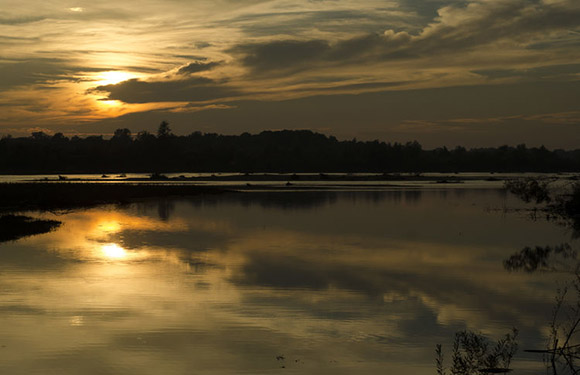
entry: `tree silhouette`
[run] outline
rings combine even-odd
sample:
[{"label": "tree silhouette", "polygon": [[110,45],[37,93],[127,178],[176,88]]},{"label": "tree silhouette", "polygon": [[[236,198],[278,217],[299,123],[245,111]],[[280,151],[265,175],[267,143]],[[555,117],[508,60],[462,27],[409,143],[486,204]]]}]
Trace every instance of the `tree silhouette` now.
[{"label": "tree silhouette", "polygon": [[143,142],[153,140],[155,139],[155,136],[149,132],[147,131],[141,131],[137,133],[136,140],[139,142]]},{"label": "tree silhouette", "polygon": [[39,131],[37,132],[33,132],[31,133],[31,137],[35,140],[46,140],[50,138],[50,136],[44,132],[43,131]]},{"label": "tree silhouette", "polygon": [[167,121],[162,121],[159,126],[157,133],[158,138],[166,138],[172,135],[171,130]]},{"label": "tree silhouette", "polygon": [[129,129],[125,128],[121,129],[119,129],[115,130],[112,140],[121,141],[127,141],[131,140],[131,132]]},{"label": "tree silhouette", "polygon": [[[111,139],[105,139],[101,136],[74,137],[68,138],[58,134],[51,136],[38,131],[29,137],[10,138],[6,136],[0,138],[0,173],[117,173],[121,169],[125,172],[161,173],[182,172],[307,172],[311,173],[352,172],[369,172],[385,174],[380,179],[391,179],[396,177],[390,173],[411,172],[513,172],[517,171],[540,172],[580,171],[580,149],[571,151],[557,150],[550,151],[543,148],[516,147],[482,148],[466,150],[465,148],[424,150],[418,142],[392,143],[378,141],[338,140],[334,137],[306,130],[290,131],[265,131],[258,134],[224,135],[195,131],[185,136],[173,135],[168,122],[162,121],[156,134],[141,130],[134,138],[128,129],[117,129]],[[535,201],[540,197],[543,185],[539,184],[529,197]],[[580,199],[568,203],[562,210],[569,211],[580,204]],[[511,186],[527,192],[533,186],[526,183]]]}]

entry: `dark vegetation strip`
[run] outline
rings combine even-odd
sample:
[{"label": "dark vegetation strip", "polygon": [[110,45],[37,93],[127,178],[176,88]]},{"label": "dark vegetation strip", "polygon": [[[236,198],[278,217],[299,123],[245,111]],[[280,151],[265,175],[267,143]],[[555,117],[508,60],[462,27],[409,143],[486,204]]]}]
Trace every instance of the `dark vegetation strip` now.
[{"label": "dark vegetation strip", "polygon": [[131,172],[151,173],[206,172],[276,173],[309,172],[373,172],[377,173],[410,172],[567,172],[580,171],[580,150],[549,150],[544,147],[504,146],[493,148],[474,148],[469,150],[460,146],[450,149],[443,147],[425,151],[417,141],[405,143],[374,141],[343,140],[306,130],[296,131],[265,131],[258,134],[224,135],[196,132],[186,136],[177,136],[172,134],[167,124],[163,123],[156,135],[143,131],[134,136],[129,129],[118,129],[110,140],[101,136],[77,137],[68,138],[61,133],[53,135],[37,132],[28,137],[14,138],[8,136],[0,139],[0,174],[126,173]]},{"label": "dark vegetation strip", "polygon": [[5,215],[0,217],[0,242],[12,241],[23,237],[50,232],[60,226],[60,222],[52,220],[45,220],[35,219],[30,217],[17,215]]},{"label": "dark vegetation strip", "polygon": [[130,184],[68,183],[6,183],[0,184],[0,211],[55,210],[71,209],[94,206],[102,204],[122,204],[144,199],[173,196],[191,196],[205,194],[215,194],[226,191],[220,188],[183,185]]}]

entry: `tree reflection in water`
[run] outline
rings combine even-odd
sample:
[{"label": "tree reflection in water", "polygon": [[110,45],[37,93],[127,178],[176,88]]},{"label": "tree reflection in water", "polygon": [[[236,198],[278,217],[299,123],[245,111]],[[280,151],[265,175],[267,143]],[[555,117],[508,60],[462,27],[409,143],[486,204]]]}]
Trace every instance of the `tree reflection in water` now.
[{"label": "tree reflection in water", "polygon": [[580,370],[580,366],[576,362],[580,357],[580,337],[578,333],[580,322],[580,263],[576,262],[576,252],[567,244],[553,247],[544,247],[526,248],[512,256],[504,262],[504,266],[508,271],[543,272],[570,272],[573,276],[572,280],[564,287],[558,290],[554,309],[549,329],[550,334],[548,340],[546,349],[527,349],[526,352],[542,354],[549,373],[554,375],[561,374],[577,374]]},{"label": "tree reflection in water", "polygon": [[[556,302],[550,326],[550,335],[546,349],[533,349],[525,351],[543,354],[549,373],[555,374],[577,374],[580,370],[580,366],[574,362],[580,358],[580,340],[577,334],[580,323],[580,264],[577,260],[577,252],[568,243],[552,247],[548,246],[544,247],[537,246],[533,249],[528,247],[513,255],[503,263],[508,272],[522,270],[528,272],[542,271],[561,272],[569,272],[574,275],[571,282],[557,293]],[[507,182],[505,187],[525,201],[529,201],[533,199],[538,203],[545,202],[549,204],[543,209],[549,218],[559,219],[572,229],[572,238],[578,237],[580,226],[580,184],[576,182],[558,187],[554,186],[555,180],[540,181],[536,179],[526,179]]]},{"label": "tree reflection in water", "polygon": [[567,287],[560,290],[557,296],[553,317],[550,327],[550,336],[547,349],[533,350],[526,350],[529,352],[540,353],[544,354],[544,360],[552,374],[576,374],[580,371],[580,367],[575,361],[580,358],[580,340],[577,334],[580,322],[580,275],[576,273],[576,279]]},{"label": "tree reflection in water", "polygon": [[560,272],[566,270],[566,271],[575,272],[578,265],[574,262],[577,256],[577,252],[571,248],[569,244],[565,243],[560,245],[543,247],[539,246],[532,247],[526,247],[519,252],[511,256],[503,262],[506,270],[511,271],[517,271],[521,270],[529,273],[537,271],[556,271]]},{"label": "tree reflection in water", "polygon": [[[504,267],[508,272],[522,271],[530,273],[535,272],[567,272],[573,275],[572,280],[565,287],[558,290],[554,309],[549,328],[549,337],[546,349],[526,349],[524,352],[543,354],[548,374],[556,375],[563,374],[579,374],[580,366],[576,361],[580,359],[580,291],[580,263],[577,259],[577,252],[568,242],[560,245],[527,247],[514,254],[504,261]],[[492,347],[489,340],[485,336],[468,331],[456,332],[452,353],[452,363],[449,369],[444,367],[443,354],[441,345],[436,346],[436,366],[438,375],[473,375],[510,372],[509,366],[518,346],[516,341],[517,331],[514,327],[513,332],[507,334]],[[555,187],[556,179],[541,180],[529,178],[506,181],[505,188],[526,202],[535,201],[536,204],[546,204],[538,210],[545,213],[548,220],[556,220],[572,229],[572,238],[580,238],[580,184],[576,182]],[[533,208],[533,217],[537,219],[537,208]]]},{"label": "tree reflection in water", "polygon": [[518,346],[516,339],[518,332],[514,327],[511,333],[506,334],[504,338],[500,339],[494,344],[484,336],[468,331],[461,331],[456,333],[451,356],[452,366],[448,369],[444,367],[444,357],[441,345],[437,345],[436,350],[436,363],[438,375],[444,375],[449,374],[474,375],[494,373],[506,373],[511,371],[509,367],[512,359],[517,350]]}]

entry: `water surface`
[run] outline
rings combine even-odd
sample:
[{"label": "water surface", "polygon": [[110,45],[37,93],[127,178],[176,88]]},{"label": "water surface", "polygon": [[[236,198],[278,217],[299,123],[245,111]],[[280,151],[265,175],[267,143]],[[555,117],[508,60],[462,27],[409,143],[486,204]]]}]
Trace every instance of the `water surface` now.
[{"label": "water surface", "polygon": [[[520,330],[521,348],[544,347],[556,288],[567,275],[508,273],[501,262],[525,246],[554,245],[569,241],[568,229],[541,220],[532,222],[525,214],[504,211],[522,204],[499,189],[396,189],[370,192],[256,192],[187,199],[161,199],[121,207],[111,206],[40,216],[59,219],[64,223],[57,231],[0,245],[0,374],[271,374],[287,372],[306,374],[434,374],[434,347],[439,342],[449,349],[455,332],[467,328],[498,338],[514,326]],[[541,369],[541,359],[521,352],[514,362],[515,370]]]}]

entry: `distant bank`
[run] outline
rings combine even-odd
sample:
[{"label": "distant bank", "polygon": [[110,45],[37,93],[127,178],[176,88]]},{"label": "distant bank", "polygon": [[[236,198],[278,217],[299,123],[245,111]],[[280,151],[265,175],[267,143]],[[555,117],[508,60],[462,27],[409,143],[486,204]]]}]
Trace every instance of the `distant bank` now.
[{"label": "distant bank", "polygon": [[472,149],[468,150],[462,147],[425,150],[416,141],[403,144],[377,141],[338,140],[334,137],[308,131],[266,131],[254,135],[246,133],[235,136],[196,132],[186,136],[172,135],[167,125],[157,136],[144,131],[134,135],[127,129],[118,129],[112,138],[106,139],[102,136],[76,137],[69,138],[60,133],[53,135],[38,132],[23,138],[3,137],[0,141],[0,174],[48,174],[93,173],[106,174],[199,172],[276,173],[311,172],[316,173],[354,172],[387,173],[412,172],[418,173],[433,172],[451,173],[460,172],[580,172],[580,150],[549,150],[543,147],[528,148],[524,145]]}]

